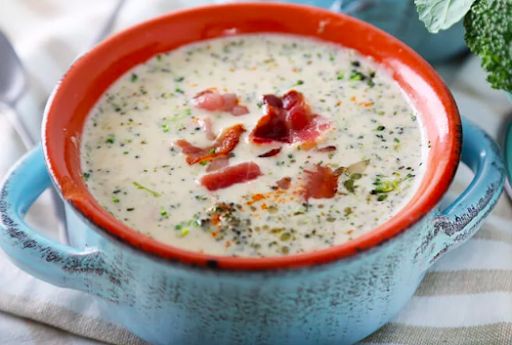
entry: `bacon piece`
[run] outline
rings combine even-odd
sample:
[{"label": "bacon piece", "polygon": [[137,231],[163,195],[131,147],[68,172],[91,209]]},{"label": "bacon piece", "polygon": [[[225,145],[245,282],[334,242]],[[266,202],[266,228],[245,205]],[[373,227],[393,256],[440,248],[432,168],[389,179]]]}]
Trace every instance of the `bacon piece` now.
[{"label": "bacon piece", "polygon": [[274,107],[281,108],[283,107],[282,99],[280,97],[270,94],[268,95],[264,95],[263,97],[263,101],[266,105]]},{"label": "bacon piece", "polygon": [[215,140],[216,136],[214,132],[213,133],[213,128],[211,119],[208,117],[207,117],[200,120],[198,121],[205,132],[207,139],[211,140]]},{"label": "bacon piece", "polygon": [[328,152],[333,152],[337,150],[336,146],[332,145],[328,145],[330,146],[321,147],[323,148],[319,148],[315,151],[319,152],[323,152],[321,153]]},{"label": "bacon piece", "polygon": [[282,178],[276,182],[277,187],[278,187],[285,190],[289,189],[289,188],[291,184],[291,178],[289,177],[284,177]]},{"label": "bacon piece", "polygon": [[213,159],[208,165],[206,169],[207,173],[208,172],[214,171],[224,168],[229,165],[229,157],[220,157]]},{"label": "bacon piece", "polygon": [[207,89],[198,93],[194,97],[192,102],[196,107],[210,111],[222,110],[224,101],[221,95],[215,91],[211,89]]},{"label": "bacon piece", "polygon": [[327,198],[332,198],[336,194],[338,187],[338,178],[340,174],[339,172],[335,171],[328,167],[319,164],[315,166],[314,170],[305,170],[305,175],[304,196],[306,200],[312,198],[316,199]]},{"label": "bacon piece", "polygon": [[221,109],[220,110],[226,111],[230,111],[239,103],[238,98],[235,93],[228,93],[224,94],[221,94],[223,105]]},{"label": "bacon piece", "polygon": [[177,140],[176,145],[180,147],[185,155],[187,163],[191,165],[200,162],[207,162],[219,157],[225,157],[239,144],[240,137],[245,130],[244,126],[242,124],[238,124],[224,130],[216,139],[213,144],[213,145],[203,148],[198,147],[191,144],[187,141],[183,139]]},{"label": "bacon piece", "polygon": [[267,108],[268,113],[261,118],[260,119],[250,135],[251,140],[255,143],[268,143],[275,141],[286,143],[291,143],[292,141],[289,129],[285,120],[284,115],[279,108],[268,106]]},{"label": "bacon piece", "polygon": [[324,132],[328,130],[331,126],[328,120],[323,117],[319,115],[315,115],[311,121],[306,127],[301,130],[293,132],[292,139],[295,142],[307,142],[305,141],[315,142],[318,137]]},{"label": "bacon piece", "polygon": [[239,104],[239,100],[236,94],[230,93],[221,94],[215,89],[207,89],[200,92],[194,97],[192,102],[196,107],[210,111],[221,111],[230,112],[236,116],[247,114],[249,111],[247,107]]},{"label": "bacon piece", "polygon": [[257,156],[263,158],[266,157],[271,157],[276,155],[280,153],[281,149],[281,147],[273,149],[272,149],[262,154],[261,154]]},{"label": "bacon piece", "polygon": [[235,116],[239,116],[244,115],[248,113],[249,113],[249,109],[245,106],[237,105],[231,109],[231,114],[233,114]]},{"label": "bacon piece", "polygon": [[266,106],[267,113],[260,119],[250,136],[251,140],[256,143],[268,143],[274,141],[282,142],[286,143],[310,141],[315,140],[321,133],[329,128],[330,124],[326,119],[319,115],[312,113],[302,94],[292,89],[281,97],[273,95],[263,95],[263,101]]},{"label": "bacon piece", "polygon": [[311,121],[314,115],[311,112],[309,107],[306,103],[302,94],[294,90],[292,90],[282,96],[283,109],[288,111],[287,117],[287,121],[291,129],[296,130],[300,130],[306,127]]},{"label": "bacon piece", "polygon": [[202,176],[200,180],[201,184],[210,191],[213,191],[229,187],[234,184],[246,182],[255,179],[261,175],[262,175],[260,168],[256,163],[250,162],[246,162],[236,165],[227,167],[219,171]]},{"label": "bacon piece", "polygon": [[203,149],[193,145],[188,142],[188,141],[180,139],[176,143],[176,145],[180,147],[182,151],[185,155],[190,155],[202,153]]}]

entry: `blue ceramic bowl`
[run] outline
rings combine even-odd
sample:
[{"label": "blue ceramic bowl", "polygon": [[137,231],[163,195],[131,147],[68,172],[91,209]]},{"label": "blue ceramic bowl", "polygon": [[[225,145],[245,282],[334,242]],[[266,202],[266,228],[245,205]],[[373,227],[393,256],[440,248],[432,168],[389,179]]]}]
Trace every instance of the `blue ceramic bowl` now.
[{"label": "blue ceramic bowl", "polygon": [[[445,253],[465,241],[477,231],[483,219],[491,211],[502,191],[505,171],[496,146],[484,132],[467,121],[461,122],[453,99],[441,80],[428,64],[405,45],[383,32],[355,19],[324,10],[286,4],[239,4],[198,8],[170,14],[145,23],[117,35],[98,46],[75,63],[56,88],[47,106],[43,128],[43,147],[30,152],[11,171],[0,190],[0,245],[18,266],[37,277],[56,285],[79,290],[96,296],[107,318],[153,344],[351,344],[365,337],[389,321],[405,304],[413,294],[428,268]],[[426,175],[412,201],[392,219],[367,234],[338,246],[305,254],[265,258],[245,258],[214,256],[186,251],[159,243],[119,222],[99,206],[89,193],[81,176],[78,142],[87,113],[106,88],[127,70],[157,53],[170,50],[181,45],[207,38],[245,32],[276,32],[312,36],[348,46],[372,57],[387,67],[418,109],[431,145],[426,164]],[[41,235],[24,221],[24,214],[37,198],[53,182],[61,193],[67,208],[70,244],[60,244]],[[449,186],[462,153],[462,159],[475,173],[474,179],[464,192],[446,209],[437,206]]]},{"label": "blue ceramic bowl", "polygon": [[466,49],[464,38],[464,28],[462,22],[458,23],[451,28],[434,35],[430,33],[425,29],[425,25],[418,19],[418,14],[413,0],[289,0],[289,2],[318,6],[324,8],[345,13],[370,23],[393,35],[404,42],[415,50],[426,59],[432,62],[438,62],[446,60],[459,54]]}]

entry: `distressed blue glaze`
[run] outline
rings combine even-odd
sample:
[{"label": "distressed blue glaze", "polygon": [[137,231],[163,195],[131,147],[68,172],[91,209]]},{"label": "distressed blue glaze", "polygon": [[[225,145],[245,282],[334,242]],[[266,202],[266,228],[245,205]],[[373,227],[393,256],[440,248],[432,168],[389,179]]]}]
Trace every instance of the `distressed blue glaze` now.
[{"label": "distressed blue glaze", "polygon": [[457,23],[451,28],[434,35],[427,31],[424,24],[418,18],[418,14],[413,0],[286,0],[289,2],[311,5],[344,12],[374,25],[400,39],[419,53],[426,59],[432,62],[437,62],[448,59],[465,50],[464,33],[464,28],[462,22]]},{"label": "distressed blue glaze", "polygon": [[51,184],[40,147],[29,153],[13,168],[1,190],[0,207],[1,223],[0,244],[17,265],[34,275],[53,284],[80,290],[100,297],[103,311],[108,318],[153,344],[334,344],[339,345],[355,343],[388,322],[405,304],[413,294],[429,266],[444,253],[468,239],[495,204],[503,188],[504,170],[496,145],[477,127],[464,120],[463,160],[475,173],[474,180],[465,192],[445,210],[434,209],[408,230],[379,246],[351,257],[327,264],[307,268],[274,271],[242,272],[188,266],[156,258],[127,246],[96,228],[68,207],[68,221],[72,246],[58,244],[38,234],[24,223],[22,216],[41,192]]}]

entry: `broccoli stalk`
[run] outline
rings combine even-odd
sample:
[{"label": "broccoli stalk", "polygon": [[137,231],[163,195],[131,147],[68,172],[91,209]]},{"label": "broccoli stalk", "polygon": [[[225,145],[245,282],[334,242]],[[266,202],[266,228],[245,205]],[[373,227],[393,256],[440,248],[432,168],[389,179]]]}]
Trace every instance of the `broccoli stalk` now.
[{"label": "broccoli stalk", "polygon": [[466,31],[465,37],[466,43],[472,52],[479,55],[482,60],[482,66],[488,73],[487,79],[492,87],[512,92],[512,0],[476,0],[464,19],[464,24]]}]

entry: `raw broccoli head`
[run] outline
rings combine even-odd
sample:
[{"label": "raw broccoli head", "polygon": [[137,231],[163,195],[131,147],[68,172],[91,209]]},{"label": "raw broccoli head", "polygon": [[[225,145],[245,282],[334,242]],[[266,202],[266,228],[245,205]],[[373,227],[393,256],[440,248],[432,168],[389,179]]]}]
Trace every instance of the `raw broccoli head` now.
[{"label": "raw broccoli head", "polygon": [[470,50],[479,55],[482,59],[482,66],[488,73],[488,81],[492,87],[512,92],[512,0],[476,0],[467,14],[464,19],[464,25],[466,29],[465,39]]}]

